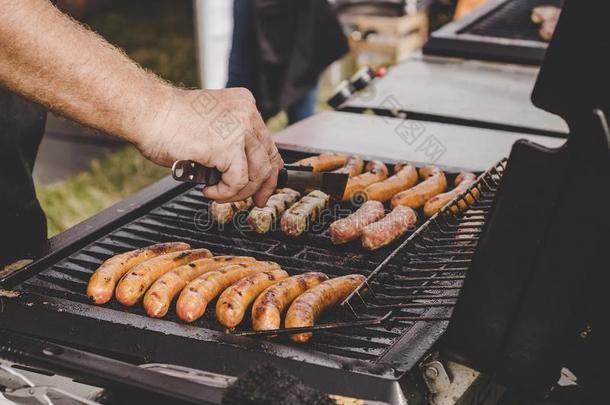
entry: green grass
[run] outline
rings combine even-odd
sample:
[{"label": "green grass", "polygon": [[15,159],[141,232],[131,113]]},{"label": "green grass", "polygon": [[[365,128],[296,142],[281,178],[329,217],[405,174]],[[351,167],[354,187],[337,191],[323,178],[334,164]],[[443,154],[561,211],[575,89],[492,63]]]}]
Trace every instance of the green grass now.
[{"label": "green grass", "polygon": [[169,170],[151,163],[141,156],[136,149],[127,145],[116,152],[109,154],[100,160],[93,161],[88,170],[58,183],[37,187],[37,194],[48,220],[48,235],[52,236],[93,215],[116,202],[134,193],[161,178],[169,174]]}]

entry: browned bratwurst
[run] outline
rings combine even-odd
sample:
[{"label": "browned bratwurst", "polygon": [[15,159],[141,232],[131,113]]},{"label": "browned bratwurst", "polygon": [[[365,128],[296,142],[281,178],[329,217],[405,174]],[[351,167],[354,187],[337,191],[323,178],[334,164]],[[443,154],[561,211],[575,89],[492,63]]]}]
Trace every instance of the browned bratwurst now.
[{"label": "browned bratwurst", "polygon": [[351,155],[347,160],[344,166],[340,168],[333,171],[333,172],[338,173],[345,173],[352,177],[361,174],[364,168],[364,160],[360,156],[356,155]]},{"label": "browned bratwurst", "polygon": [[116,299],[122,304],[128,306],[134,305],[140,300],[152,283],[164,274],[172,269],[198,259],[211,257],[212,253],[207,249],[196,249],[170,253],[153,258],[134,267],[119,281],[115,293]]},{"label": "browned bratwurst", "polygon": [[313,222],[319,217],[321,212],[327,207],[330,201],[330,196],[316,189],[304,197],[287,210],[283,215],[280,222],[281,228],[284,233],[290,236],[300,236],[309,226]]},{"label": "browned bratwurst", "polygon": [[377,249],[390,243],[405,233],[409,228],[415,224],[417,220],[417,216],[414,210],[408,207],[402,206],[397,206],[389,214],[379,221],[369,225],[362,230],[362,244],[364,248],[372,250]]},{"label": "browned bratwurst", "polygon": [[291,277],[269,287],[258,296],[252,307],[252,322],[254,330],[268,330],[279,329],[281,325],[281,315],[288,305],[301,294],[324,281],[329,280],[326,274],[318,272],[309,272],[303,274]]},{"label": "browned bratwurst", "polygon": [[[331,279],[320,284],[308,290],[296,298],[289,308],[286,315],[285,324],[286,328],[303,327],[313,326],[317,318],[326,310],[337,304],[349,296],[366,278],[361,275],[349,275]],[[311,338],[312,333],[291,334],[291,339],[296,342],[303,343],[307,342]]]},{"label": "browned bratwurst", "polygon": [[223,291],[217,302],[216,309],[216,315],[219,322],[224,326],[230,329],[235,327],[242,321],[249,306],[257,297],[262,291],[288,277],[288,273],[283,270],[273,270],[254,274],[241,279]]},{"label": "browned bratwurst", "polygon": [[300,197],[300,193],[289,188],[285,188],[279,190],[271,196],[263,208],[255,207],[250,211],[247,220],[248,223],[256,233],[263,234],[269,232],[278,219],[282,216],[285,211],[297,202]]},{"label": "browned bratwurst", "polygon": [[176,304],[176,312],[179,318],[187,322],[192,322],[199,318],[204,314],[208,304],[212,300],[225,289],[242,278],[255,273],[279,269],[279,264],[272,262],[260,262],[256,262],[239,264],[226,266],[220,269],[206,273],[196,278],[187,285],[181,293]]},{"label": "browned bratwurst", "polygon": [[295,165],[306,166],[312,167],[313,172],[318,172],[332,170],[340,167],[344,165],[347,161],[347,156],[342,154],[334,153],[324,153],[319,155],[299,160],[294,163]]},{"label": "browned bratwurst", "polygon": [[416,209],[422,206],[432,197],[443,192],[447,186],[446,178],[442,170],[434,166],[424,166],[419,170],[419,174],[423,181],[410,189],[403,191],[395,195],[391,200],[392,207],[403,205],[411,208]]},{"label": "browned bratwurst", "polygon": [[365,173],[352,177],[348,181],[343,197],[343,201],[348,201],[354,197],[358,193],[363,191],[368,186],[374,183],[382,181],[388,177],[388,169],[384,163],[376,160],[373,160],[368,163],[365,168]]},{"label": "browned bratwurst", "polygon": [[383,204],[378,201],[367,201],[355,212],[346,217],[333,222],[329,227],[331,242],[334,244],[338,244],[345,243],[358,238],[361,234],[364,227],[382,218],[385,214],[385,210]]},{"label": "browned bratwurst", "polygon": [[215,256],[217,257],[206,258],[194,261],[171,270],[157,279],[146,293],[143,302],[145,311],[149,316],[159,318],[166,315],[173,299],[187,284],[195,278],[205,273],[216,270],[227,265],[254,262],[255,258],[240,256]]},{"label": "browned bratwurst", "polygon": [[117,283],[122,276],[135,266],[154,257],[164,254],[172,252],[190,249],[190,245],[182,242],[171,242],[158,244],[126,252],[112,257],[103,262],[90,278],[87,289],[87,296],[96,304],[105,304],[111,299]]},{"label": "browned bratwurst", "polygon": [[417,170],[414,166],[407,164],[397,164],[395,167],[395,174],[387,179],[370,185],[364,189],[364,194],[367,200],[374,200],[384,202],[390,200],[395,194],[408,189],[417,184],[418,178]]},{"label": "browned bratwurst", "polygon": [[230,223],[233,219],[236,213],[240,211],[246,211],[253,207],[254,203],[252,198],[247,198],[247,199],[240,201],[235,202],[223,203],[212,202],[210,206],[210,213],[212,217],[213,221],[219,224],[226,224]]},{"label": "browned bratwurst", "polygon": [[[455,188],[447,192],[434,196],[424,204],[424,214],[429,217],[435,214],[443,208],[448,203],[456,197],[466,191],[476,180],[476,177],[473,173],[461,171],[455,179]],[[467,195],[464,202],[459,203],[461,209],[463,209],[474,202],[473,196]]]}]

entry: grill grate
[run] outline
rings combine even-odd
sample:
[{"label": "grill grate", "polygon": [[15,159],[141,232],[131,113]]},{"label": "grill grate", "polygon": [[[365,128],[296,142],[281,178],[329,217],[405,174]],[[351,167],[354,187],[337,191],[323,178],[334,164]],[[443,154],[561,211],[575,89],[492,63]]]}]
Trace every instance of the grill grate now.
[{"label": "grill grate", "polygon": [[[201,198],[200,186],[195,186],[151,210],[139,213],[137,218],[106,234],[79,250],[49,265],[15,287],[29,297],[37,296],[40,301],[58,299],[78,304],[80,315],[92,314],[99,308],[91,305],[85,294],[87,283],[94,270],[106,259],[116,254],[155,243],[179,240],[190,243],[194,247],[206,247],[216,254],[250,255],[260,260],[276,261],[292,275],[314,270],[337,276],[357,273],[369,276],[369,285],[374,292],[375,302],[368,302],[361,320],[373,317],[378,321],[353,325],[354,317],[347,306],[331,311],[320,320],[321,325],[350,323],[350,329],[330,329],[318,331],[306,346],[297,345],[283,335],[272,342],[337,356],[345,361],[362,360],[369,364],[393,362],[387,355],[408,335],[417,336],[426,321],[447,319],[477,242],[477,237],[496,190],[488,186],[477,202],[464,213],[446,220],[446,224],[437,229],[428,225],[425,232],[417,232],[408,248],[395,250],[396,244],[371,252],[363,250],[357,241],[346,245],[334,246],[329,242],[328,229],[330,222],[349,213],[346,206],[338,204],[324,217],[320,229],[292,239],[277,231],[262,236],[243,229],[239,224],[245,223],[245,215],[237,217],[237,226],[228,226],[221,230],[208,224],[207,217],[209,202]],[[185,325],[176,317],[173,306],[163,321],[147,318],[141,305],[127,308],[113,300],[102,309],[112,311],[111,323],[130,325],[136,315],[143,324],[156,325],[162,321],[164,333],[182,335]],[[188,326],[188,330],[200,330],[203,337],[208,331],[223,332],[222,326],[216,321],[214,311],[210,310],[200,319]],[[131,341],[128,355],[137,355],[138,345]],[[386,313],[392,304],[392,322],[383,322]],[[501,169],[496,167],[495,177],[501,176]],[[397,243],[403,244],[409,234]],[[448,175],[450,182],[455,175]],[[131,317],[123,318],[127,312]]]},{"label": "grill grate", "polygon": [[538,33],[539,27],[531,22],[531,13],[534,8],[540,6],[555,6],[561,8],[564,0],[514,0],[505,2],[501,7],[458,32],[460,34],[466,33],[475,35],[511,39],[517,39],[538,41],[542,41]]}]

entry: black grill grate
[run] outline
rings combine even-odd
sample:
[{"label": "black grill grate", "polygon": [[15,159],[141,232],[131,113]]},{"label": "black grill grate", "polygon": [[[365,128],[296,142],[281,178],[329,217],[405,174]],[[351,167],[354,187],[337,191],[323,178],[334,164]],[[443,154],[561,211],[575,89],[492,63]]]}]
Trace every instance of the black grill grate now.
[{"label": "black grill grate", "polygon": [[564,0],[513,0],[506,2],[500,7],[493,12],[478,20],[458,32],[460,34],[466,33],[476,35],[500,38],[542,41],[538,33],[539,27],[531,21],[531,12],[535,7],[548,5],[551,6],[561,7]]},{"label": "black grill grate", "polygon": [[[431,332],[425,321],[447,319],[477,242],[476,235],[484,221],[496,190],[488,189],[470,209],[454,218],[447,229],[439,229],[418,240],[423,249],[394,251],[410,234],[394,244],[374,252],[364,251],[358,241],[343,246],[332,246],[328,236],[328,226],[331,221],[349,213],[348,207],[336,204],[323,218],[321,230],[295,238],[286,237],[279,231],[258,235],[231,224],[222,230],[208,225],[206,220],[209,203],[201,197],[200,187],[196,186],[147,211],[141,210],[135,219],[99,237],[91,243],[45,267],[15,287],[24,293],[25,300],[73,302],[77,316],[91,316],[100,308],[91,305],[85,294],[87,283],[93,271],[106,259],[116,254],[155,243],[180,240],[190,243],[194,247],[206,247],[216,254],[248,255],[258,259],[276,261],[292,275],[310,271],[321,271],[333,276],[357,273],[368,276],[392,254],[391,260],[385,266],[384,275],[373,280],[377,302],[366,308],[367,316],[381,316],[388,311],[383,304],[395,304],[398,297],[408,300],[396,313],[391,323],[363,325],[346,329],[331,329],[316,332],[308,345],[297,345],[283,335],[268,344],[292,347],[337,356],[345,361],[364,361],[368,364],[394,364],[393,352],[400,346],[413,357],[423,354],[433,342],[439,331]],[[136,315],[138,324],[161,325],[166,335],[183,335],[185,325],[175,316],[173,306],[163,321],[147,318],[141,306],[126,308],[113,300],[102,309],[111,311],[110,322],[119,326],[132,324]],[[199,330],[202,336],[223,331],[212,310],[208,310],[202,318],[188,326],[188,331]],[[354,321],[354,317],[348,307],[341,307],[322,318],[320,324]],[[125,347],[125,355],[138,356],[138,342],[115,342],[112,346]],[[456,242],[455,227],[470,230],[468,240]],[[394,371],[406,371],[407,364],[399,362]],[[423,342],[415,339],[423,333],[431,336]],[[68,304],[62,312],[73,311]],[[235,222],[244,223],[245,215]],[[74,331],[85,336],[87,331]],[[449,182],[456,176],[449,174]]]}]

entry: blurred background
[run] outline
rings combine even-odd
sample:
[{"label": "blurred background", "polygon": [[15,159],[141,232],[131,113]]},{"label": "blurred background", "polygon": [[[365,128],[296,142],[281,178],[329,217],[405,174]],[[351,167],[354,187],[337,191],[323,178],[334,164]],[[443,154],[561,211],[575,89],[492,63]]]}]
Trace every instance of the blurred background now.
[{"label": "blurred background", "polygon": [[[124,50],[131,58],[168,81],[187,87],[221,88],[225,86],[227,78],[227,65],[233,27],[232,0],[134,0],[130,1],[108,0],[59,0],[58,7]],[[48,216],[49,236],[56,234],[168,174],[168,169],[156,166],[143,159],[132,147],[107,136],[50,114],[44,139],[39,152],[34,174],[40,201]],[[338,16],[349,41],[350,49],[349,55],[331,65],[320,78],[317,94],[316,110],[328,109],[326,102],[336,84],[362,66],[376,67],[394,64],[420,50],[431,32],[482,4],[485,0],[439,0],[435,1],[385,1],[372,8],[369,1],[351,8]],[[286,114],[281,113],[268,120],[268,127],[275,132],[287,124]]]}]

